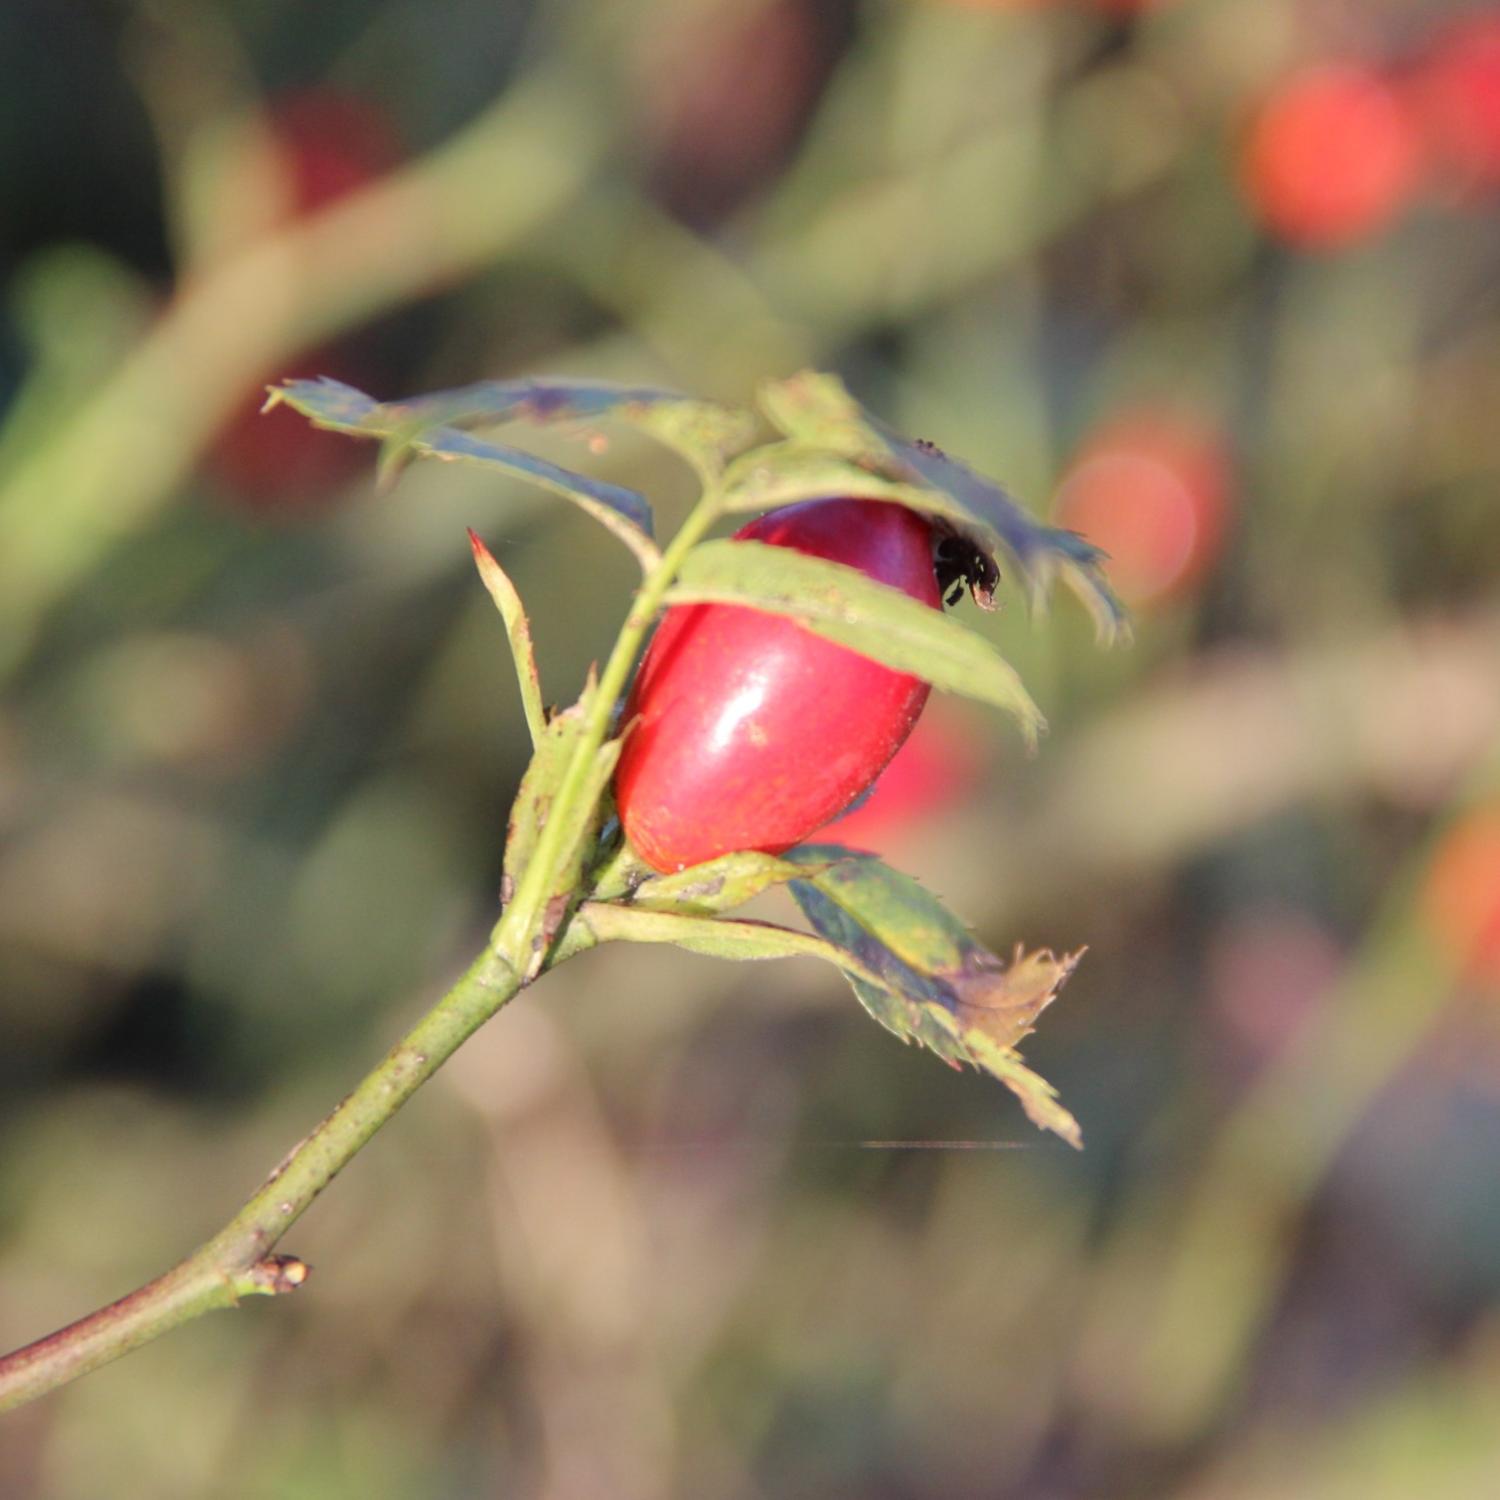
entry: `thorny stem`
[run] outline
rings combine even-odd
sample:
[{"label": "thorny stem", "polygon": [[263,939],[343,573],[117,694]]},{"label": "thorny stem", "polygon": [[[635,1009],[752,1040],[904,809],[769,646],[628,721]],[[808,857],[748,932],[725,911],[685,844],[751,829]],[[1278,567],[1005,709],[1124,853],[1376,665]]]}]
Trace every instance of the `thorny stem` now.
[{"label": "thorny stem", "polygon": [[584,734],[566,770],[532,859],[485,949],[455,984],[322,1123],[298,1144],[224,1229],[174,1268],[119,1300],[0,1359],[0,1412],[17,1407],[79,1377],[208,1311],[235,1306],[242,1296],[288,1293],[305,1281],[309,1268],[295,1257],[273,1254],[279,1240],[344,1166],[461,1044],[542,969],[590,946],[597,937],[577,922],[554,937],[544,931],[545,907],[570,831],[594,812],[586,803],[588,767],[605,741],[640,645],[683,559],[720,513],[718,475],[703,465],[704,493],[671,543],[642,582],[600,680]]}]

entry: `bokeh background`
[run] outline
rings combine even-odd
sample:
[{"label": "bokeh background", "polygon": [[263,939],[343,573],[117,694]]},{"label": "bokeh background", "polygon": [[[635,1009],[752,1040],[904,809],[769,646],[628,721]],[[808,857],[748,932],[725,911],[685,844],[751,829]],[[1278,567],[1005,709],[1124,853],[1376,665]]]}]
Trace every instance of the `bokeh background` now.
[{"label": "bokeh background", "polygon": [[[487,1027],[354,1164],[287,1241],[317,1272],[297,1298],[210,1317],[3,1422],[0,1494],[46,1500],[508,1496],[571,1500],[1343,1500],[1500,1494],[1500,24],[1485,5],[1431,0],[642,0],[6,1],[0,34],[0,1344],[19,1344],[133,1287],[202,1241],[440,990],[487,932],[525,736],[498,620],[470,570],[464,525],[485,535],[531,607],[548,698],[567,700],[610,642],[633,580],[629,555],[566,505],[474,470],[420,463],[379,493],[370,450],[254,410],[266,380],[328,372],[388,398],[491,376],[586,374],[745,400],[764,377],[829,367],[897,428],[938,442],[1108,548],[1137,620],[1134,646],[1101,653],[1073,601],[981,621],[1020,666],[1053,727],[1035,759],[1001,720],[942,701],[849,833],[925,880],[1002,952],[1017,940],[1090,952],[1026,1051],[1083,1122],[1083,1155],[1032,1131],[1001,1087],[895,1043],[816,965],[733,967],[670,952],[604,950],[566,966]],[[685,473],[641,443],[527,432],[536,450],[648,490],[668,525],[689,496]]]}]

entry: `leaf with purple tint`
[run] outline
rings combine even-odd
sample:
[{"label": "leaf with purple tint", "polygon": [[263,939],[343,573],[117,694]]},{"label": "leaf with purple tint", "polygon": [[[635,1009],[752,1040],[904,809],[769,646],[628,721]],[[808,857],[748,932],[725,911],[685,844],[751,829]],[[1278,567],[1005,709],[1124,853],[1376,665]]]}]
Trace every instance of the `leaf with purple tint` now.
[{"label": "leaf with purple tint", "polygon": [[856,493],[921,508],[953,531],[955,543],[965,555],[969,583],[978,602],[988,606],[998,571],[997,554],[1008,554],[1035,605],[1043,601],[1056,577],[1067,583],[1088,608],[1102,637],[1112,640],[1127,633],[1126,613],[1103,575],[1104,554],[1080,535],[1036,521],[999,483],[981,475],[928,442],[903,438],[864,410],[835,375],[807,372],[763,386],[759,400],[769,419],[789,440],[742,456],[729,475],[732,509],[748,509],[821,495]]},{"label": "leaf with purple tint", "polygon": [[383,404],[419,427],[432,423],[464,429],[518,422],[551,424],[572,423],[593,427],[606,420],[633,426],[691,458],[709,457],[720,459],[740,449],[752,438],[757,420],[751,412],[735,405],[690,397],[659,388],[621,385],[604,382],[550,378],[483,382]]},{"label": "leaf with purple tint", "polygon": [[660,558],[652,537],[652,515],[646,500],[638,491],[580,474],[516,448],[485,439],[436,419],[427,420],[424,407],[413,412],[409,404],[378,402],[357,389],[325,377],[314,380],[293,380],[272,389],[267,408],[283,402],[309,418],[316,426],[371,439],[392,441],[396,450],[445,460],[472,462],[535,482],[573,501],[600,521],[630,548],[645,570]]}]

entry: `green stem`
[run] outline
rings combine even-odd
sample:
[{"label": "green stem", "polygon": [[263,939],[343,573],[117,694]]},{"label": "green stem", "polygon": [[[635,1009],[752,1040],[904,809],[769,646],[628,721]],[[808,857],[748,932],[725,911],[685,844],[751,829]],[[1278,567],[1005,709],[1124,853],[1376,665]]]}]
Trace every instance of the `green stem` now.
[{"label": "green stem", "polygon": [[233,1219],[210,1241],[163,1276],[63,1329],[0,1359],[0,1411],[18,1406],[102,1365],[207,1311],[232,1306],[244,1295],[291,1292],[306,1278],[308,1268],[296,1258],[272,1254],[279,1240],[349,1160],[460,1045],[542,969],[594,943],[597,935],[578,922],[552,938],[546,931],[546,912],[566,849],[575,846],[579,824],[592,817],[588,772],[609,731],[614,707],[623,692],[642,641],[688,551],[700,540],[720,511],[718,473],[701,464],[705,490],[684,524],[639,588],[594,695],[585,731],[564,773],[536,847],[513,899],[491,934],[490,944],[446,995],[326,1119],[293,1150]]},{"label": "green stem", "polygon": [[275,1245],[341,1169],[433,1072],[522,986],[517,969],[493,949],[486,949],[433,1009],[416,1024],[354,1091],[290,1153],[252,1198],[216,1236],[172,1270],[116,1302],[0,1360],[0,1412],[18,1406],[84,1374],[206,1312],[235,1305],[243,1295],[288,1293],[304,1281],[308,1267],[293,1257],[272,1255]]},{"label": "green stem", "polygon": [[620,832],[618,844],[609,855],[588,877],[590,898],[595,901],[615,901],[627,895],[636,885],[658,873],[653,868],[643,862]]},{"label": "green stem", "polygon": [[700,541],[722,509],[717,475],[703,467],[704,488],[700,498],[654,568],[643,578],[597,687],[586,726],[559,785],[532,858],[491,938],[496,951],[519,955],[526,953],[528,936],[543,931],[543,911],[553,892],[558,868],[565,851],[574,844],[578,824],[593,813],[586,800],[589,768],[608,735],[614,709],[626,686],[642,642],[688,552]]}]

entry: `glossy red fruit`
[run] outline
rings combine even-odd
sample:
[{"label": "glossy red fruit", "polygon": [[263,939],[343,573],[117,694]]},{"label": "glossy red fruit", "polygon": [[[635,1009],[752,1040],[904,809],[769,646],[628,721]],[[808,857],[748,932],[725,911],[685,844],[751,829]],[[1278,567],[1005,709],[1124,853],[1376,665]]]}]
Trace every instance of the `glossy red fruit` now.
[{"label": "glossy red fruit", "polygon": [[[711,604],[668,609],[639,668],[626,708],[627,736],[616,776],[617,801],[625,832],[636,852],[657,870],[672,871],[736,850],[784,851],[813,833],[868,788],[905,740],[928,698],[928,684],[807,632],[790,619],[743,607]],[[929,522],[907,509],[881,502],[834,498],[791,506],[765,514],[736,533],[736,538],[787,547],[854,567],[940,609]]]}]

